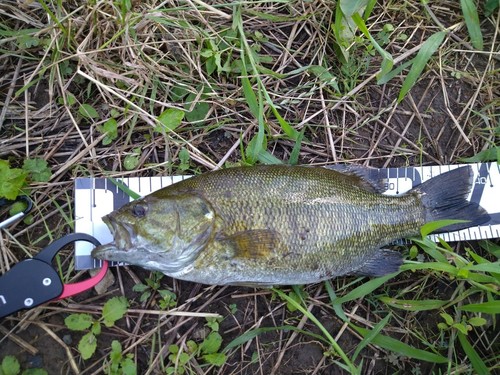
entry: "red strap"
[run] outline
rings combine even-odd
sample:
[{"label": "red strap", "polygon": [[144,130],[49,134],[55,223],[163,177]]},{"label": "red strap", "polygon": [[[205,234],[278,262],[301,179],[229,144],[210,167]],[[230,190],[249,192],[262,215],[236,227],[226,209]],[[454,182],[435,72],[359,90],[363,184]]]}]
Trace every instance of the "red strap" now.
[{"label": "red strap", "polygon": [[101,281],[104,277],[108,269],[108,261],[103,261],[101,270],[94,276],[86,280],[80,282],[69,284],[63,284],[63,291],[61,295],[54,300],[58,300],[66,298],[83,292],[93,287]]}]

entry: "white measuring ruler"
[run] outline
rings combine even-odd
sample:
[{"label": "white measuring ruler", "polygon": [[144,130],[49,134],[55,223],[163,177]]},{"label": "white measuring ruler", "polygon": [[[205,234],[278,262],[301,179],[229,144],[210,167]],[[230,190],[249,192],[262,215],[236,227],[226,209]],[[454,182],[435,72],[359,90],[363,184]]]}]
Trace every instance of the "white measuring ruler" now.
[{"label": "white measuring ruler", "polygon": [[[107,227],[100,218],[133,200],[109,180],[105,178],[76,178],[75,183],[75,231],[89,234],[95,237],[103,244],[111,242],[113,239]],[[454,241],[500,238],[500,166],[496,163],[477,163],[471,165],[474,172],[474,184],[469,199],[481,205],[491,216],[490,221],[479,226],[469,228],[459,231],[442,233],[429,236],[437,241],[438,236],[447,242]],[[427,180],[462,165],[433,166],[375,169],[371,171],[370,178],[385,180],[387,189],[384,194],[393,195],[400,195]],[[124,178],[119,180],[139,195],[143,196],[191,176],[172,176],[170,177],[146,177]],[[85,242],[76,242],[75,247],[75,266],[77,270],[100,267],[100,261],[91,258],[92,245]]]}]

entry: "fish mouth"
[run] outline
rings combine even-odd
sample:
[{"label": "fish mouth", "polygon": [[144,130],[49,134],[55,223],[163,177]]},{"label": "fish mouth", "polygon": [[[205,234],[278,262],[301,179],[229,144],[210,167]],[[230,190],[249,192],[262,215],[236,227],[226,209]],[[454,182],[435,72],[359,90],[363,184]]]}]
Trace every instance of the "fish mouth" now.
[{"label": "fish mouth", "polygon": [[136,237],[136,234],[131,224],[121,222],[117,222],[112,216],[108,215],[103,217],[103,221],[108,227],[114,239],[114,243],[118,249],[127,251],[133,247],[133,243]]},{"label": "fish mouth", "polygon": [[121,257],[126,254],[129,250],[133,249],[136,236],[133,226],[127,223],[119,222],[113,217],[110,215],[106,215],[102,220],[108,227],[114,239],[111,243],[96,247],[92,252],[92,257],[99,259],[108,260],[122,261]]}]

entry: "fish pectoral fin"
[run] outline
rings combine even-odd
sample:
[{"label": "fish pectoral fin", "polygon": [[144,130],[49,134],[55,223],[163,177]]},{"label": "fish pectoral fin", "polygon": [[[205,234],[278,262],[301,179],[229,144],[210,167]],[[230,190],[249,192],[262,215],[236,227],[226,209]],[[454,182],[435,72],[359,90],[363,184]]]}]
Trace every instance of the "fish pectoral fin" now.
[{"label": "fish pectoral fin", "polygon": [[356,165],[350,164],[338,164],[336,165],[332,165],[324,166],[324,168],[336,171],[349,176],[352,178],[356,179],[355,183],[359,186],[371,192],[378,193],[382,193],[387,190],[386,185],[384,180],[378,178],[378,169],[376,168]]},{"label": "fish pectoral fin", "polygon": [[390,273],[397,272],[402,263],[402,256],[399,252],[385,249],[378,249],[375,253],[373,257],[368,260],[358,269],[353,272],[354,274],[358,275],[374,277],[383,276]]},{"label": "fish pectoral fin", "polygon": [[226,240],[231,243],[234,251],[234,258],[257,259],[265,259],[270,257],[275,254],[276,250],[281,243],[281,237],[279,233],[275,231],[262,229],[264,230],[250,230],[238,232],[226,237]]}]

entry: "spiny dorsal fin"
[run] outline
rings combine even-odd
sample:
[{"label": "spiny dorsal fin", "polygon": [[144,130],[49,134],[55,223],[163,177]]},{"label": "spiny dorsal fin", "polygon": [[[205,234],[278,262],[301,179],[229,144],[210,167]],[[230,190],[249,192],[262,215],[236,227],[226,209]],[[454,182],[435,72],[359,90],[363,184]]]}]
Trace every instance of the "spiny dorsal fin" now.
[{"label": "spiny dorsal fin", "polygon": [[376,193],[383,193],[386,189],[386,185],[383,180],[378,178],[378,169],[370,167],[362,166],[351,164],[338,164],[336,165],[329,165],[324,167],[358,179],[358,185],[364,188],[369,191]]}]

